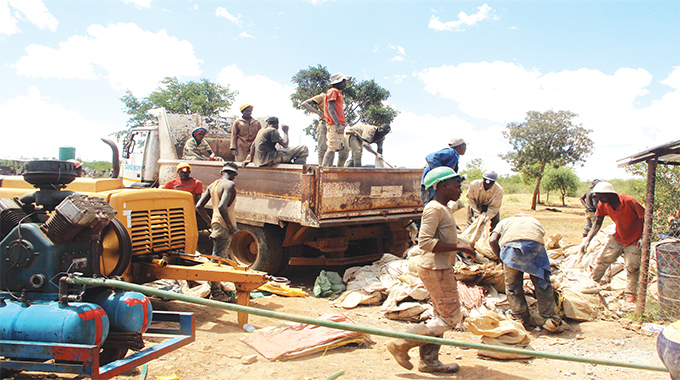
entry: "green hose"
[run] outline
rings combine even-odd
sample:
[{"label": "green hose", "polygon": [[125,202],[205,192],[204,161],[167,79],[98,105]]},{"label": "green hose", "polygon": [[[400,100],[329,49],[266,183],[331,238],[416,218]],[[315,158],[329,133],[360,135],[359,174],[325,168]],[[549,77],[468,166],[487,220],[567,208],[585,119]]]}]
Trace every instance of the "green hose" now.
[{"label": "green hose", "polygon": [[114,280],[71,277],[71,282],[75,284],[97,286],[105,286],[140,292],[144,294],[227,310],[231,311],[251,314],[265,317],[338,329],[394,338],[399,338],[437,344],[514,354],[551,359],[602,365],[663,372],[669,372],[665,367],[650,365],[568,355],[499,346],[440,338],[386,330],[299,316],[251,307],[200,298],[157,289],[145,286]]}]

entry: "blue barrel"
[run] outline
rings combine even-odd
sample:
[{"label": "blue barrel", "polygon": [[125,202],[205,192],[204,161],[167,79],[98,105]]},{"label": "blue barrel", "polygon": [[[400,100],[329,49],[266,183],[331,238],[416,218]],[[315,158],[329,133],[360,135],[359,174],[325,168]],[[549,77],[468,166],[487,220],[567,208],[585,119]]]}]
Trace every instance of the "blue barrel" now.
[{"label": "blue barrel", "polygon": [[657,352],[661,360],[669,371],[673,380],[680,380],[680,321],[678,321],[666,327],[659,335],[657,339]]},{"label": "blue barrel", "polygon": [[111,327],[111,331],[145,333],[151,322],[153,315],[151,303],[145,295],[137,292],[125,291],[115,291],[107,289],[86,296],[85,300],[96,304],[100,306],[105,310],[110,322]]},{"label": "blue barrel", "polygon": [[658,288],[659,310],[662,315],[669,320],[675,320],[680,319],[680,243],[664,243],[656,247],[658,282]]},{"label": "blue barrel", "polygon": [[0,302],[0,340],[62,343],[92,345],[101,345],[107,337],[109,332],[109,320],[104,310],[96,304],[80,302],[76,302],[63,306],[55,301],[38,301],[27,306],[19,302],[11,301]]},{"label": "blue barrel", "polygon": [[71,159],[75,159],[76,148],[74,147],[59,147],[59,160],[61,161],[65,161]]}]

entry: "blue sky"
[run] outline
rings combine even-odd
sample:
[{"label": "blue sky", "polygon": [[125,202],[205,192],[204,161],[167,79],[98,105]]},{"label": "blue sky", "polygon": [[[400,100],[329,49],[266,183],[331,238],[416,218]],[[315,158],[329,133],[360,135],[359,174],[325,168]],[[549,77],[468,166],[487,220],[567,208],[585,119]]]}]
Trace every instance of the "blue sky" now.
[{"label": "blue sky", "polygon": [[291,127],[291,141],[314,146],[314,142],[300,131],[314,119],[293,108],[288,96],[294,91],[290,78],[301,69],[322,64],[332,73],[341,72],[361,80],[373,79],[391,92],[390,104],[400,112],[385,143],[385,159],[393,165],[422,168],[426,154],[444,147],[450,137],[461,136],[468,142],[468,152],[462,159],[463,166],[471,159],[482,158],[486,168],[506,174],[511,168],[497,156],[510,150],[500,133],[508,123],[523,120],[528,110],[570,110],[580,115],[577,121],[594,132],[595,152],[577,172],[582,179],[626,177],[615,160],[680,137],[680,1],[288,1],[204,1],[114,0],[92,1],[0,0],[0,116],[3,127],[0,157],[56,157],[59,146],[75,146],[82,160],[110,159],[110,152],[98,138],[124,128],[127,119],[119,99],[128,88],[138,97],[147,96],[164,76],[175,76],[184,81],[206,78],[240,91],[234,107],[225,114],[236,115],[239,103],[253,103],[255,116],[275,115]]}]

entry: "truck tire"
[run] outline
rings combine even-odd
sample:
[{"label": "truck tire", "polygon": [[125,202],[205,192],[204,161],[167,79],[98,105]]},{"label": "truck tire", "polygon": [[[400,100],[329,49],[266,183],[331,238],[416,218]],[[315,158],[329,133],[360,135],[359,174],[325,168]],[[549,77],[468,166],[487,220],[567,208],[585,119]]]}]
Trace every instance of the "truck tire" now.
[{"label": "truck tire", "polygon": [[260,227],[243,224],[238,224],[239,232],[233,236],[229,253],[230,258],[240,264],[249,266],[251,269],[266,272],[272,274],[276,274],[279,270],[283,259],[282,248],[283,235],[281,230],[278,226],[267,225]]}]

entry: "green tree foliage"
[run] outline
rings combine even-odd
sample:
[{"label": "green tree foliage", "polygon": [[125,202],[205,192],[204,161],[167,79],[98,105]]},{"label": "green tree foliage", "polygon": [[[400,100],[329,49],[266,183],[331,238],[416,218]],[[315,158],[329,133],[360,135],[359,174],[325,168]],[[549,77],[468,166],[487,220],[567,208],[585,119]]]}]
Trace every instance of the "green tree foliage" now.
[{"label": "green tree foliage", "polygon": [[168,112],[180,114],[189,114],[196,113],[207,116],[215,115],[232,106],[237,91],[229,91],[229,88],[202,78],[199,82],[191,81],[181,84],[176,77],[167,77],[160,82],[156,90],[144,98],[137,98],[128,89],[121,99],[124,105],[123,109],[130,117],[127,123],[127,129],[116,133],[117,137],[124,134],[131,128],[141,126],[148,120],[154,118],[146,112],[152,108],[164,107]]},{"label": "green tree foliage", "polygon": [[592,130],[584,128],[573,121],[578,115],[569,111],[561,111],[555,112],[551,110],[545,112],[529,111],[524,122],[510,122],[502,133],[512,147],[512,151],[499,156],[512,165],[512,170],[519,172],[526,178],[536,181],[532,201],[531,209],[535,211],[539,198],[541,181],[547,166],[561,166],[582,163],[592,151],[593,143],[589,136]]},{"label": "green tree foliage", "polygon": [[[672,165],[666,165],[658,164],[656,172],[654,206],[653,229],[653,237],[660,233],[668,231],[670,218],[680,218],[680,167]],[[639,177],[646,179],[647,173],[647,162],[628,166],[625,169],[627,172]],[[643,189],[641,196],[636,197],[644,206],[645,202]],[[640,185],[644,190],[645,186],[645,180],[639,180]],[[617,192],[621,192],[618,187],[614,185]]]},{"label": "green tree foliage", "polygon": [[[390,96],[390,92],[380,86],[372,79],[359,82],[352,78],[343,92],[343,98],[345,106],[345,117],[348,125],[363,123],[375,125],[390,124],[400,112],[384,103]],[[297,86],[295,91],[291,96],[292,105],[299,110],[303,101],[328,90],[331,75],[325,66],[319,64],[315,67],[311,66],[296,73],[291,80]],[[306,134],[317,140],[316,131],[319,120],[315,121],[304,129]]]},{"label": "green tree foliage", "polygon": [[567,194],[574,195],[579,186],[579,178],[570,168],[562,166],[557,168],[550,167],[545,171],[542,183],[543,188],[548,191],[557,191],[561,194],[562,206],[566,206],[565,198]]},{"label": "green tree foliage", "polygon": [[467,183],[477,179],[481,179],[484,172],[484,166],[483,159],[479,158],[476,158],[469,161],[466,165],[465,170],[461,171],[461,175],[462,174],[466,175]]}]

